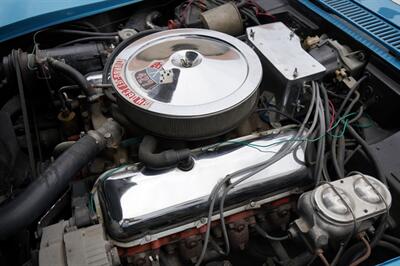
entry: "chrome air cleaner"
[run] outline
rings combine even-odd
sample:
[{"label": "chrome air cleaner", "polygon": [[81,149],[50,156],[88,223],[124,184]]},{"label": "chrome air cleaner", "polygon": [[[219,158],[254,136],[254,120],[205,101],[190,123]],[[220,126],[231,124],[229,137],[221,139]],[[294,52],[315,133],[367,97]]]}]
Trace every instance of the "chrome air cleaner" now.
[{"label": "chrome air cleaner", "polygon": [[231,130],[243,119],[249,115],[257,100],[257,90],[262,77],[262,68],[259,58],[253,50],[243,42],[229,35],[214,31],[201,29],[178,29],[154,33],[128,43],[114,55],[110,73],[110,78],[118,97],[118,105],[126,116],[133,122],[158,135],[171,138],[188,139],[200,139],[215,136]]}]

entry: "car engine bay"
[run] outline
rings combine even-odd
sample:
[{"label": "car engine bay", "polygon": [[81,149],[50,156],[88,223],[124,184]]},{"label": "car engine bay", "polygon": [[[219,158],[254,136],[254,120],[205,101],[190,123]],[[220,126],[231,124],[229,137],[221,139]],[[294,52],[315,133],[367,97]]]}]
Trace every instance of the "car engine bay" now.
[{"label": "car engine bay", "polygon": [[310,11],[297,1],[283,0],[212,0],[156,1],[149,0],[47,28],[0,43],[0,207],[0,265],[95,265],[170,266],[193,265],[375,265],[400,255],[399,221],[400,166],[398,155],[400,148],[400,82],[399,71],[336,27]]}]

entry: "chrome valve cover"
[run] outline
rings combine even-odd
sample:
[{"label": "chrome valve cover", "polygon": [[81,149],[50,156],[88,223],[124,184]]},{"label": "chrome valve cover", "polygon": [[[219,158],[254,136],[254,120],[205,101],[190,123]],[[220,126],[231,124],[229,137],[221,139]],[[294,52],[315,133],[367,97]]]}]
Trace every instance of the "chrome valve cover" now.
[{"label": "chrome valve cover", "polygon": [[[219,144],[193,151],[195,163],[193,169],[189,171],[183,171],[176,168],[162,171],[152,171],[138,165],[128,166],[102,181],[99,187],[99,196],[101,207],[109,233],[114,240],[130,243],[121,245],[144,244],[149,238],[143,236],[152,235],[152,240],[168,235],[172,231],[176,232],[195,227],[196,222],[207,216],[209,203],[208,198],[215,185],[228,174],[269,159],[282,147],[284,141],[293,138],[294,134],[289,132],[280,134],[264,135],[255,135],[248,141],[250,145],[238,145],[235,141]],[[290,153],[276,163],[256,174],[235,188],[229,195],[226,201],[226,210],[232,214],[251,208],[256,208],[270,200],[301,192],[301,188],[311,184],[307,169],[303,163],[304,157],[304,150],[300,147],[296,152]],[[266,148],[253,148],[257,146]]]}]

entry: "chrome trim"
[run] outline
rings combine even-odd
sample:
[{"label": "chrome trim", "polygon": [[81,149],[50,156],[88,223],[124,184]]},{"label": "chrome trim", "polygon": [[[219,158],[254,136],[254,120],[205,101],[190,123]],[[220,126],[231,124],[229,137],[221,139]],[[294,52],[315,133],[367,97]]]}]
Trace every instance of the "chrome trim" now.
[{"label": "chrome trim", "polygon": [[[148,234],[141,238],[128,242],[121,242],[111,239],[110,240],[113,244],[119,247],[128,248],[133,246],[142,245],[149,243],[164,237],[184,231],[190,229],[194,228],[198,228],[207,224],[207,219],[208,218],[204,217],[200,219],[190,223],[167,230],[161,232],[156,234]],[[301,194],[304,191],[298,188],[263,199],[258,201],[251,201],[250,203],[234,209],[224,212],[224,216],[227,217],[247,210],[256,209],[260,208],[264,204],[272,202],[288,196]],[[211,220],[214,221],[220,218],[219,214],[217,214],[212,216]]]},{"label": "chrome trim", "polygon": [[165,115],[180,117],[193,116],[197,117],[220,112],[234,107],[243,102],[256,93],[262,77],[262,67],[259,59],[255,52],[246,44],[238,39],[224,33],[202,29],[177,29],[155,33],[144,37],[130,44],[117,55],[111,68],[111,80],[118,94],[129,102],[149,112]]},{"label": "chrome trim", "polygon": [[[158,234],[170,229],[179,227],[190,220],[197,220],[207,212],[209,195],[216,184],[228,174],[247,167],[267,160],[282,147],[285,141],[291,139],[296,135],[294,131],[275,135],[259,136],[249,140],[246,145],[238,144],[241,140],[235,140],[207,147],[193,151],[195,163],[194,168],[189,171],[183,171],[177,168],[160,171],[148,170],[139,164],[127,166],[103,180],[99,182],[100,192],[99,196],[105,222],[108,226],[110,235],[119,242],[132,241],[136,238],[143,238],[143,233],[150,234]],[[226,203],[226,211],[235,208],[243,208],[251,199],[255,202],[301,187],[307,186],[310,182],[307,169],[303,163],[304,157],[304,146],[294,152],[290,153],[271,166],[261,171],[239,185],[231,191]]]}]

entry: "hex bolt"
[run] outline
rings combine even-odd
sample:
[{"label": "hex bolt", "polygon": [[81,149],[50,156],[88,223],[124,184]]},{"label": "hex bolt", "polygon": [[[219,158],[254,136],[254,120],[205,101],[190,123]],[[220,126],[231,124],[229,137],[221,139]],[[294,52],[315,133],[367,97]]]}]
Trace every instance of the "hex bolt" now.
[{"label": "hex bolt", "polygon": [[297,78],[298,76],[298,71],[297,66],[294,70],[293,75],[294,78]]},{"label": "hex bolt", "polygon": [[287,210],[282,210],[278,212],[278,215],[281,217],[285,216],[290,212]]},{"label": "hex bolt", "polygon": [[253,39],[254,41],[255,33],[253,30],[254,29],[250,29],[250,33],[249,34],[252,40]]},{"label": "hex bolt", "polygon": [[110,132],[108,132],[104,134],[104,138],[106,139],[110,139],[112,135]]},{"label": "hex bolt", "polygon": [[185,244],[186,247],[191,249],[192,248],[196,247],[197,246],[197,242],[195,241],[187,241]]},{"label": "hex bolt", "polygon": [[244,231],[242,230],[246,227],[245,226],[244,224],[239,224],[238,226],[237,224],[236,231],[239,232]]},{"label": "hex bolt", "polygon": [[144,238],[145,241],[148,242],[152,240],[150,239],[152,239],[150,235],[146,235]]}]

